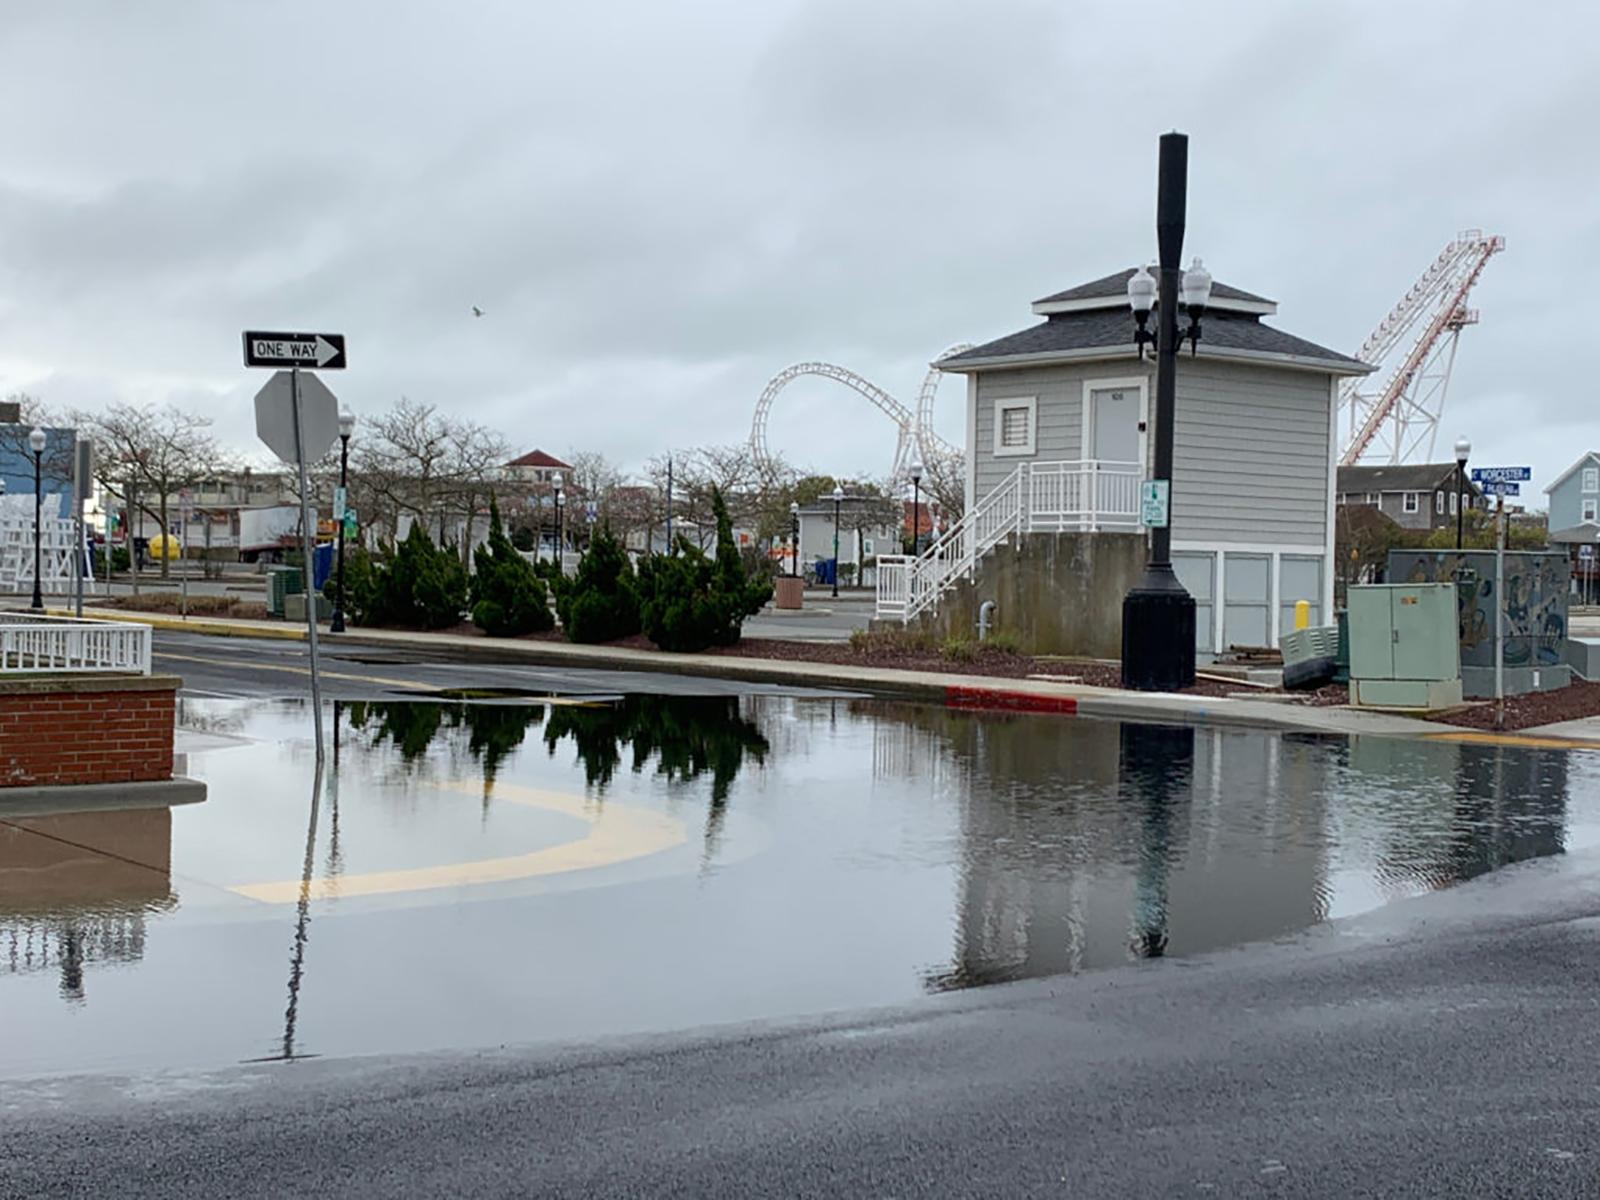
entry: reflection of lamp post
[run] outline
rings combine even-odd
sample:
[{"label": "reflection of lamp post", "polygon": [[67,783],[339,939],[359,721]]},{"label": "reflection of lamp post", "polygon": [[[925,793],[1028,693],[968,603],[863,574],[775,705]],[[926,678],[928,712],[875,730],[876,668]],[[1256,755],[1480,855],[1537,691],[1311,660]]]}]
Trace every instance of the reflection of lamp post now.
[{"label": "reflection of lamp post", "polygon": [[797,501],[792,501],[789,507],[791,518],[791,576],[798,576],[799,530],[799,505]]},{"label": "reflection of lamp post", "polygon": [[1457,476],[1457,513],[1456,550],[1461,550],[1463,546],[1464,512],[1466,497],[1466,464],[1470,456],[1471,444],[1465,436],[1456,439],[1455,448],[1458,471]]},{"label": "reflection of lamp post", "polygon": [[564,566],[562,552],[562,537],[563,479],[560,473],[556,472],[552,477],[553,492],[555,515],[555,558],[558,574],[564,574]]},{"label": "reflection of lamp post", "polygon": [[837,483],[831,495],[834,505],[833,544],[833,574],[832,597],[837,598],[839,594],[839,576],[840,570],[839,549],[840,509],[843,497],[842,489]]},{"label": "reflection of lamp post", "polygon": [[339,514],[340,518],[338,524],[336,601],[330,624],[330,632],[345,632],[345,528],[348,510],[348,499],[347,484],[349,443],[356,421],[354,414],[346,411],[339,414],[338,423],[341,448],[339,487],[345,496],[345,512]]},{"label": "reflection of lamp post", "polygon": [[[1122,632],[1122,686],[1145,691],[1179,690],[1195,683],[1195,601],[1178,579],[1171,564],[1171,488],[1173,460],[1176,366],[1179,344],[1186,337],[1194,347],[1200,337],[1199,318],[1210,296],[1211,278],[1197,260],[1186,274],[1179,267],[1185,228],[1187,165],[1187,136],[1174,132],[1161,136],[1156,220],[1159,252],[1159,282],[1141,267],[1128,281],[1128,297],[1135,321],[1135,342],[1142,356],[1144,344],[1156,342],[1156,420],[1151,488],[1164,495],[1158,523],[1152,523],[1149,560],[1141,581],[1124,596]],[[1180,335],[1177,321],[1179,307],[1186,309],[1189,325]],[[1153,306],[1157,309],[1157,330],[1153,334],[1145,329]]]},{"label": "reflection of lamp post", "polygon": [[32,601],[32,609],[42,612],[44,607],[42,590],[41,565],[42,456],[46,443],[47,436],[41,428],[35,427],[29,434],[29,444],[34,457],[35,474],[34,567],[34,583]]},{"label": "reflection of lamp post", "polygon": [[912,552],[913,556],[920,553],[920,479],[923,469],[923,465],[920,459],[914,459],[910,465],[910,477],[913,484],[912,541]]}]

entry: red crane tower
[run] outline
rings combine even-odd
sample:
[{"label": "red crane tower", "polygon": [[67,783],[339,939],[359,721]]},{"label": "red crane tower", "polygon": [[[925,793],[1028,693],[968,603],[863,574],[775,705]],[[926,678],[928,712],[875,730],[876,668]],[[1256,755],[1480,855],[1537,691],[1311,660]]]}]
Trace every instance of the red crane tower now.
[{"label": "red crane tower", "polygon": [[[1422,329],[1388,374],[1347,380],[1340,390],[1340,424],[1345,444],[1339,465],[1353,465],[1364,459],[1393,463],[1430,460],[1461,329],[1478,321],[1478,313],[1464,304],[1491,256],[1504,249],[1504,238],[1474,229],[1462,232],[1452,240],[1361,346],[1355,357],[1381,367],[1420,323]],[[1371,390],[1371,380],[1383,378],[1381,389]]]}]

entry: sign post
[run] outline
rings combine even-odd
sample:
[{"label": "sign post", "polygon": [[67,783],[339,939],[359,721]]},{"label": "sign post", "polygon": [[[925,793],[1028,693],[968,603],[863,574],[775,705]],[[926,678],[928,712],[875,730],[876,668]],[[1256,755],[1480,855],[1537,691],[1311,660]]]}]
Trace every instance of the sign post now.
[{"label": "sign post", "polygon": [[[188,489],[181,489],[179,496],[179,523],[180,536],[178,540],[180,555],[180,618],[187,620],[188,572],[187,538],[191,515],[191,495]],[[169,533],[164,544],[164,554],[170,558],[172,539]]]},{"label": "sign post", "polygon": [[93,442],[86,439],[74,438],[74,485],[73,489],[76,538],[74,581],[75,614],[78,619],[83,618],[85,574],[93,574],[93,556],[88,547],[84,517],[84,502],[92,497],[93,479]]},{"label": "sign post", "polygon": [[315,565],[315,536],[307,462],[324,454],[338,434],[338,406],[332,392],[314,375],[301,376],[301,367],[343,369],[346,365],[344,336],[337,334],[270,333],[246,331],[243,336],[245,366],[281,368],[255,396],[257,435],[283,459],[296,464],[300,500],[304,580],[316,755],[319,771],[325,754],[322,726],[316,593],[313,585]]},{"label": "sign post", "polygon": [[1496,548],[1494,593],[1495,615],[1494,678],[1494,720],[1496,730],[1504,727],[1504,649],[1505,627],[1504,564],[1506,533],[1505,495],[1520,495],[1520,483],[1531,480],[1531,468],[1524,466],[1474,468],[1470,476],[1485,494],[1497,496],[1496,521]]}]

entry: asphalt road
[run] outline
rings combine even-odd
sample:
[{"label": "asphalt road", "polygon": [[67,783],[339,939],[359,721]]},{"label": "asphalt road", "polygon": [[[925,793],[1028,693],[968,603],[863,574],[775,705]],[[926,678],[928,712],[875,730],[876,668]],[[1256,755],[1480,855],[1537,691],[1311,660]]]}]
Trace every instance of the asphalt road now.
[{"label": "asphalt road", "polygon": [[322,1061],[121,1079],[71,1078],[9,1084],[0,1100],[0,1196],[843,1196],[1591,1196],[1600,1191],[1600,1012],[1595,965],[1600,939],[1600,865],[1588,858],[1541,861],[1270,946],[929,999],[906,1009],[789,1026],[727,1030],[694,1037],[406,1059]]},{"label": "asphalt road", "polygon": [[[485,699],[497,692],[512,700],[518,695],[614,696],[626,692],[698,695],[776,694],[795,695],[837,694],[802,688],[658,673],[548,667],[522,663],[461,663],[404,648],[323,645],[321,684],[324,700],[351,700],[458,698],[462,692]],[[310,694],[309,654],[303,642],[220,637],[158,630],[153,634],[153,670],[182,677],[187,695],[218,697],[302,697]]]}]

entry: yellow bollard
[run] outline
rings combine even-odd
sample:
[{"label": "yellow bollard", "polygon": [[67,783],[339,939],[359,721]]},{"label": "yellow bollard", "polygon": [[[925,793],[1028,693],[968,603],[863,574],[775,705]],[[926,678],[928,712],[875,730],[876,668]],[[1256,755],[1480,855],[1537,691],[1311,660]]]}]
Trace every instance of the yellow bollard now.
[{"label": "yellow bollard", "polygon": [[1306,600],[1300,600],[1295,603],[1294,624],[1294,630],[1302,630],[1309,627],[1310,602]]}]

